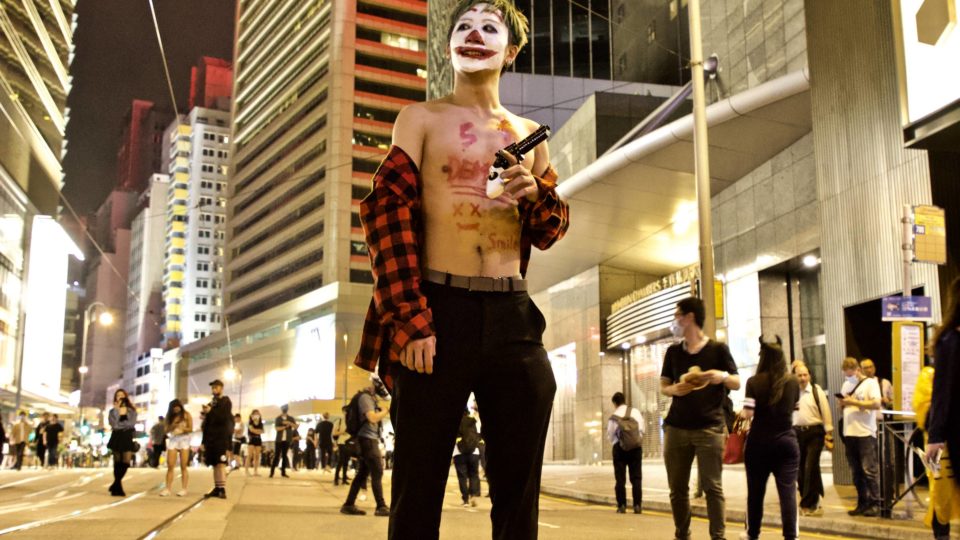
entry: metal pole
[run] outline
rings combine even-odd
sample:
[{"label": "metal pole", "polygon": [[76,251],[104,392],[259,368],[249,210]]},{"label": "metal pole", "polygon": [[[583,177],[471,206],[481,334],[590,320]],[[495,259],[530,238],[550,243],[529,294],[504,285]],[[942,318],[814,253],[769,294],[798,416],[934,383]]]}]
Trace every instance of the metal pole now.
[{"label": "metal pole", "polygon": [[901,221],[902,225],[902,288],[902,296],[907,297],[912,295],[911,270],[911,266],[913,258],[912,233],[912,228],[913,222],[911,205],[905,204],[902,206],[903,212]]},{"label": "metal pole", "polygon": [[706,106],[705,97],[704,64],[701,37],[700,4],[699,0],[689,0],[688,9],[691,53],[691,75],[693,86],[693,99],[695,166],[698,206],[701,294],[706,314],[703,331],[710,338],[715,340],[715,304],[710,181],[707,127],[705,112]]},{"label": "metal pole", "polygon": [[81,426],[84,419],[84,384],[86,369],[86,355],[89,324],[89,307],[84,311],[83,324],[83,337],[81,354],[80,379],[80,396],[79,407]]},{"label": "metal pole", "polygon": [[345,407],[348,402],[348,376],[349,362],[347,354],[348,335],[345,331],[343,338],[344,346],[344,378],[343,385],[344,389],[343,398],[343,406]]}]

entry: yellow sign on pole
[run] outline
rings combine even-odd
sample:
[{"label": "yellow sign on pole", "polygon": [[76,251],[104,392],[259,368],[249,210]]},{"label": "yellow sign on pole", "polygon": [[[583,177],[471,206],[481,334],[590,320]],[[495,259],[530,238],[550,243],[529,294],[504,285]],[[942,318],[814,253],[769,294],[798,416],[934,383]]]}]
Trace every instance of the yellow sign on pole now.
[{"label": "yellow sign on pole", "polygon": [[723,282],[720,280],[714,280],[715,306],[715,318],[719,320],[724,318],[725,314],[724,305],[724,297]]},{"label": "yellow sign on pole", "polygon": [[912,411],[913,394],[924,362],[924,322],[915,322],[898,321],[892,323],[892,348],[893,370],[894,409],[902,411]]},{"label": "yellow sign on pole", "polygon": [[946,264],[946,245],[945,212],[943,208],[927,205],[914,206],[914,261],[938,264]]}]

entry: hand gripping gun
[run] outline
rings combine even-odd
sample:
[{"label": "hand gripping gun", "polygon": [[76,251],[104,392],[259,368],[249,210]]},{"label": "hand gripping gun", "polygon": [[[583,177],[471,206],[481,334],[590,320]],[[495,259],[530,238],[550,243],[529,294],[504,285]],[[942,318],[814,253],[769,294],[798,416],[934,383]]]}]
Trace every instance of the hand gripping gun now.
[{"label": "hand gripping gun", "polygon": [[501,176],[504,170],[510,166],[509,161],[501,154],[508,153],[514,156],[519,164],[524,159],[524,155],[535,148],[539,144],[549,138],[550,134],[550,130],[549,126],[544,125],[524,139],[509,145],[498,152],[495,160],[489,170],[486,186],[486,193],[489,199],[495,199],[504,193],[504,182]]}]

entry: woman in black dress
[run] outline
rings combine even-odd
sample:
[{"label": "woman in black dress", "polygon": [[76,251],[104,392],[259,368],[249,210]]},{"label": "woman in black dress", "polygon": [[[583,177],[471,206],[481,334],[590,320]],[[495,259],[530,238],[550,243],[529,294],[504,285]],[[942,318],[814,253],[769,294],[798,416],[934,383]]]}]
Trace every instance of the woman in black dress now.
[{"label": "woman in black dress", "polygon": [[107,446],[113,453],[113,467],[114,481],[109,490],[112,496],[125,496],[122,484],[122,480],[130,466],[133,455],[137,449],[133,440],[137,416],[136,410],[123,389],[118,389],[114,394],[113,409],[109,411],[108,420],[113,432]]},{"label": "woman in black dress", "polygon": [[760,358],[756,374],[747,381],[746,386],[743,415],[753,421],[747,438],[744,457],[748,486],[747,507],[747,539],[759,539],[766,486],[770,475],[774,475],[780,503],[783,537],[787,540],[795,540],[798,536],[797,484],[800,454],[797,437],[792,424],[793,413],[799,402],[799,383],[795,376],[789,373],[779,336],[776,343],[766,343],[761,340]]},{"label": "woman in black dress", "polygon": [[254,409],[249,417],[247,430],[248,434],[248,454],[245,461],[245,473],[249,476],[249,466],[252,461],[254,469],[254,476],[259,476],[258,470],[261,462],[262,444],[262,435],[264,427],[259,410]]}]

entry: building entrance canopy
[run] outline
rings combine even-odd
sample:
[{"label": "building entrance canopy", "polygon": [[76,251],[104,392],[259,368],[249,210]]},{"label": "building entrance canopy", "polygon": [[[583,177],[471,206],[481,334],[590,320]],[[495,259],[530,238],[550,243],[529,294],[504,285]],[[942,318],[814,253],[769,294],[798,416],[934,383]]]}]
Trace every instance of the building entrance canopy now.
[{"label": "building entrance canopy", "polygon": [[[546,252],[535,251],[532,262],[531,291],[540,291],[599,264],[603,264],[655,276],[665,275],[698,261],[698,236],[693,143],[693,117],[688,115],[608,153],[561,183],[557,189],[570,204],[571,226],[565,238]],[[809,72],[804,69],[767,82],[713,104],[707,108],[710,150],[711,191],[714,196],[795,142],[812,129],[809,89]]]}]

